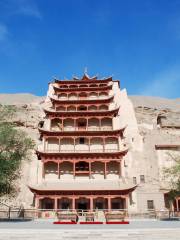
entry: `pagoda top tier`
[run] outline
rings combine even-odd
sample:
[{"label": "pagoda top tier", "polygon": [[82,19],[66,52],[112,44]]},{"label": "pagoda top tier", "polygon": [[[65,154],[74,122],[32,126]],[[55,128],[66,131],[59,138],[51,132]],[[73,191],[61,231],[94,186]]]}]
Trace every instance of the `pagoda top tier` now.
[{"label": "pagoda top tier", "polygon": [[112,81],[112,77],[110,77],[112,76],[101,79],[98,79],[97,75],[96,75],[92,77],[90,77],[87,73],[87,72],[86,70],[81,78],[74,76],[73,76],[72,80],[62,80],[55,78],[54,77],[54,82],[59,84],[63,83],[61,84],[68,83],[66,84],[71,83],[69,84],[73,83],[71,84],[78,83],[85,83],[83,82],[90,83],[94,82],[99,83],[104,82],[108,82]]}]

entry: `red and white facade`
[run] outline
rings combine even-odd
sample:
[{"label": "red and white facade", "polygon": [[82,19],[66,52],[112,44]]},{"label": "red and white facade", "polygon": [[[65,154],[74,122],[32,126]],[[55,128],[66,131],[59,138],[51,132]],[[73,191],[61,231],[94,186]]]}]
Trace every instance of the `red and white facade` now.
[{"label": "red and white facade", "polygon": [[65,209],[93,211],[95,209],[104,209],[108,210],[119,209],[128,209],[129,199],[130,195],[136,186],[131,182],[123,181],[122,174],[125,163],[124,158],[128,152],[128,148],[125,143],[124,132],[127,126],[120,124],[121,112],[121,103],[115,100],[116,89],[119,89],[119,81],[113,81],[111,77],[105,79],[91,78],[85,73],[81,79],[73,78],[73,80],[56,80],[49,84],[49,89],[44,110],[45,114],[44,122],[39,123],[39,128],[41,143],[37,150],[38,159],[41,162],[40,179],[37,184],[30,187],[35,196],[35,207],[38,209]]}]

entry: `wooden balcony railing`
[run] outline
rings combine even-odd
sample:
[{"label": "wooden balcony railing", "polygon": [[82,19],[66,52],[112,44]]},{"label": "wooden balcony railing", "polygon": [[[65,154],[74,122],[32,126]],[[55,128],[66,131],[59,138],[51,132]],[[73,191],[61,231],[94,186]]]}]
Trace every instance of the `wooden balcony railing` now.
[{"label": "wooden balcony railing", "polygon": [[[49,153],[103,153],[118,152],[120,151],[119,148],[116,148],[112,149],[93,149],[87,150],[89,149],[85,150],[87,149],[82,150],[74,149],[59,149],[61,150],[57,149],[45,149],[44,152]],[[40,147],[37,149],[40,151],[43,149]],[[122,148],[121,151],[123,150]]]},{"label": "wooden balcony railing", "polygon": [[111,109],[84,109],[86,110],[82,109],[84,110],[72,109],[73,110],[59,109],[56,111],[60,112],[89,112],[104,111],[109,111],[114,109],[115,108]]},{"label": "wooden balcony railing", "polygon": [[[86,85],[87,84],[83,85],[76,85],[77,90],[78,89],[80,89],[85,87],[88,88],[86,87],[91,88],[93,88],[91,89],[99,87],[99,88],[103,87],[102,88],[106,87],[111,86],[114,84],[112,83],[109,84],[97,84],[97,86],[91,85],[93,84],[89,85],[90,84]],[[70,85],[68,87],[66,86],[62,86],[58,88],[61,89],[69,89],[76,87],[74,85],[73,86],[73,87]]]},{"label": "wooden balcony railing", "polygon": [[74,100],[72,101],[81,100],[95,100],[104,99],[108,99],[114,96],[115,95],[100,96],[92,96],[88,97],[90,96],[84,97],[77,97],[73,98],[63,97],[57,97],[57,95],[52,95],[53,98],[57,100],[61,100],[59,101],[63,100],[61,101],[68,100]]},{"label": "wooden balcony railing", "polygon": [[111,131],[114,129],[111,127],[64,127],[63,129],[61,128],[56,127],[58,128],[51,128],[51,131],[63,131],[61,132],[66,131]]}]

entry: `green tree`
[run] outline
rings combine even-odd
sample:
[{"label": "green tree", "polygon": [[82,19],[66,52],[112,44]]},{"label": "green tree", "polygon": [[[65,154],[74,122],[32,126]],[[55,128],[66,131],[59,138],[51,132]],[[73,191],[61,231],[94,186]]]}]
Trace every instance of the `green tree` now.
[{"label": "green tree", "polygon": [[13,125],[11,120],[16,111],[14,107],[0,105],[0,196],[7,194],[11,194],[15,193],[16,189],[16,180],[20,178],[21,174],[21,169],[22,161],[30,159],[30,150],[33,149],[34,145],[33,141],[29,138],[27,136],[24,132],[18,129]]},{"label": "green tree", "polygon": [[172,205],[172,203],[177,196],[180,196],[180,156],[178,155],[167,154],[170,156],[171,161],[175,162],[174,163],[171,167],[167,168],[164,168],[164,176],[167,181],[168,179],[170,190],[168,194],[168,198],[169,198],[170,205]]}]

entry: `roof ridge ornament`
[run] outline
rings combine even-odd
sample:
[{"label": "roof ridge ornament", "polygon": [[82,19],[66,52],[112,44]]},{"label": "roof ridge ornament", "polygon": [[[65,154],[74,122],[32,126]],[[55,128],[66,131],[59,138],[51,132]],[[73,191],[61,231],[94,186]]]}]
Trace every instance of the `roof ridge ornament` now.
[{"label": "roof ridge ornament", "polygon": [[80,80],[79,77],[78,77],[75,75],[73,75],[73,80]]},{"label": "roof ridge ornament", "polygon": [[87,67],[85,67],[84,72],[85,75],[88,75],[88,73],[87,73],[88,71]]},{"label": "roof ridge ornament", "polygon": [[[100,74],[93,75],[95,76],[90,77],[88,73],[88,69],[86,66],[84,69],[84,73],[82,77],[79,78],[78,76],[74,75],[73,76],[73,80],[77,81],[78,80],[88,80],[86,81],[98,80],[98,75]],[[111,79],[109,78],[113,79],[111,78],[115,75],[113,74],[108,77],[103,77],[102,80]]]},{"label": "roof ridge ornament", "polygon": [[84,74],[81,80],[97,80],[97,75],[96,75],[92,77],[91,78],[88,74],[88,69],[86,66],[84,69]]}]

